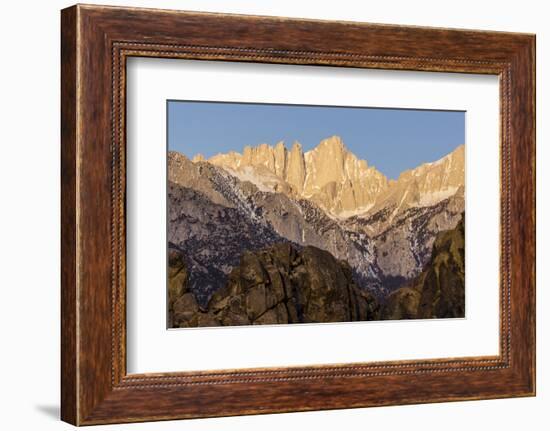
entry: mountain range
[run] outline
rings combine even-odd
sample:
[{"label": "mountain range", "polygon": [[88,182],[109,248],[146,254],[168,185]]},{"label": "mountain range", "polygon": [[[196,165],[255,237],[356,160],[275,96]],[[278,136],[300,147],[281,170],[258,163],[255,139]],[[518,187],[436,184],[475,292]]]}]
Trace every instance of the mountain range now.
[{"label": "mountain range", "polygon": [[264,144],[206,158],[199,154],[191,160],[178,152],[168,152],[168,240],[170,248],[181,255],[186,267],[186,291],[194,296],[198,307],[205,310],[216,292],[226,290],[232,271],[239,266],[244,274],[241,258],[245,253],[258,252],[280,243],[286,244],[299,254],[308,247],[326,251],[338,261],[345,261],[350,268],[355,288],[361,289],[384,304],[393,292],[406,286],[422,273],[432,256],[435,239],[440,232],[454,229],[462,218],[464,210],[464,145],[460,146],[444,157],[403,172],[396,180],[392,180],[347,149],[341,138],[333,136],[323,140],[312,150],[305,152],[297,141],[288,149],[282,141],[273,146]]},{"label": "mountain range", "polygon": [[[373,166],[369,166],[367,161],[359,159],[346,148],[341,138],[336,135],[323,140],[313,149],[304,153],[300,144],[296,141],[289,151],[281,141],[274,146],[263,144],[256,147],[245,146],[242,154],[235,152],[215,155],[207,160],[211,164],[221,167],[243,181],[250,181],[262,191],[284,193],[293,198],[301,198],[310,200],[334,217],[343,218],[375,212],[391,205],[395,206],[397,212],[412,206],[428,206],[452,195],[464,184],[464,145],[459,146],[447,156],[433,163],[426,163],[414,169],[403,172],[397,180],[390,180]],[[194,162],[205,161],[204,157],[199,154],[193,158]]]}]

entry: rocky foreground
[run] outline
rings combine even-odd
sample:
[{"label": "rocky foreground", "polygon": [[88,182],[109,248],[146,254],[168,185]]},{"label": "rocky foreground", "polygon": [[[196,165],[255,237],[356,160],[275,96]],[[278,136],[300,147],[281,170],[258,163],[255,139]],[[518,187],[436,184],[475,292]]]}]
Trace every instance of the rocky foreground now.
[{"label": "rocky foreground", "polygon": [[461,221],[454,229],[440,233],[437,237],[433,249],[432,256],[424,271],[408,286],[399,289],[390,294],[382,314],[385,319],[453,318],[465,317],[465,224],[463,215]]},{"label": "rocky foreground", "polygon": [[339,261],[326,251],[310,246],[298,250],[289,243],[281,243],[255,253],[247,252],[241,256],[240,264],[230,273],[227,285],[214,293],[206,307],[200,307],[193,294],[187,289],[188,273],[183,254],[175,249],[170,249],[169,294],[170,327],[225,326],[261,324],[315,323],[374,320],[379,315],[378,305],[373,295],[355,285],[349,265],[343,261]]},{"label": "rocky foreground", "polygon": [[426,267],[412,283],[395,291],[382,303],[366,289],[362,289],[355,283],[350,266],[345,261],[337,260],[329,252],[310,246],[299,249],[289,243],[280,243],[256,252],[246,252],[241,256],[240,263],[231,272],[226,286],[216,291],[205,306],[200,306],[195,296],[189,289],[189,274],[184,253],[174,247],[169,250],[169,327],[235,326],[242,325],[336,322],[430,318],[464,317],[464,223],[463,218],[456,229],[439,233],[434,244],[432,257]]}]

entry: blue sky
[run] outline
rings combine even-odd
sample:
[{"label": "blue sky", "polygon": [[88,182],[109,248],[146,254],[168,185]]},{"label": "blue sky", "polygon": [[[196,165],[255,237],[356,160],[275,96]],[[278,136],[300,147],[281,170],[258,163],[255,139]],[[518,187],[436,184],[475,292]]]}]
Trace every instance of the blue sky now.
[{"label": "blue sky", "polygon": [[337,107],[316,106],[204,102],[168,101],[168,148],[192,157],[199,152],[207,157],[232,150],[241,152],[245,145],[255,146],[261,143],[275,144],[283,139],[288,149],[296,139],[301,143],[305,151],[312,149],[323,139],[333,135],[340,135],[347,148],[360,158],[365,160],[390,178],[397,178],[401,172],[427,162],[435,161],[465,142],[465,113],[461,111],[443,111]]}]

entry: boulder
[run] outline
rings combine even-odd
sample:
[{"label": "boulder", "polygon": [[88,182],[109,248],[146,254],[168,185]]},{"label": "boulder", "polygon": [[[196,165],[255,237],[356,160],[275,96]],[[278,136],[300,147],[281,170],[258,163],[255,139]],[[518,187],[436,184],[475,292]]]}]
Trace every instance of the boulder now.
[{"label": "boulder", "polygon": [[437,318],[459,318],[465,316],[465,260],[464,255],[465,235],[464,213],[461,219],[454,229],[442,232],[438,234],[434,243],[431,259],[419,276],[415,278],[409,286],[401,288],[390,294],[382,312],[382,319],[414,319]]},{"label": "boulder", "polygon": [[[279,243],[259,251],[242,253],[239,265],[234,268],[229,275],[227,285],[213,294],[206,309],[201,309],[189,297],[190,293],[185,293],[177,300],[171,298],[172,308],[172,322],[175,327],[200,326],[222,326],[299,323],[317,323],[373,320],[378,317],[378,304],[375,298],[368,292],[359,288],[353,280],[351,267],[344,261],[339,261],[328,252],[311,246],[299,250],[290,243]],[[181,260],[170,259],[171,263],[180,265]],[[169,274],[180,274],[174,268],[170,268]],[[184,292],[173,287],[171,292]]]}]

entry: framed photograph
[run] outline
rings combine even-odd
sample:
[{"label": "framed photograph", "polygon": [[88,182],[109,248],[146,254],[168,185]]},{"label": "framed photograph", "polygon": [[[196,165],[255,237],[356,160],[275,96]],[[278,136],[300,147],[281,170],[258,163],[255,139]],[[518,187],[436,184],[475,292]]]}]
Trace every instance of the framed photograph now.
[{"label": "framed photograph", "polygon": [[535,395],[535,35],[81,5],[62,10],[62,156],[62,420],[81,425],[527,396]]}]

